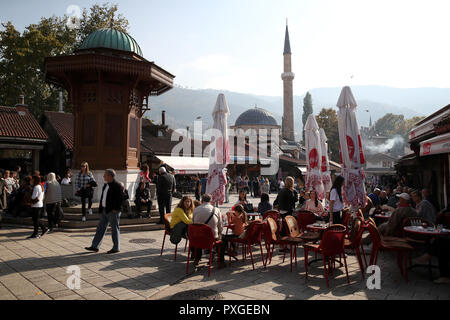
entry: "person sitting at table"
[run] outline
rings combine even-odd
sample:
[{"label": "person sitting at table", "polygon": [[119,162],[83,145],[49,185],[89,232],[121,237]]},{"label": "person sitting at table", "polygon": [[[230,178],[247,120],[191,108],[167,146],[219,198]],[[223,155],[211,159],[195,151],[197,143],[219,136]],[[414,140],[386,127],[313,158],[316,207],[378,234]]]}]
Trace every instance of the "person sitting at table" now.
[{"label": "person sitting at table", "polygon": [[188,229],[188,225],[192,223],[193,214],[194,210],[194,205],[192,199],[188,196],[184,196],[179,203],[172,213],[172,217],[170,223],[171,234],[170,241],[174,244],[178,244],[182,238],[187,238]]},{"label": "person sitting at table", "polygon": [[303,210],[311,212],[315,215],[317,220],[323,220],[328,222],[328,214],[325,212],[321,202],[318,199],[316,189],[315,191],[314,189],[310,191],[310,199],[306,201],[305,205],[303,209]]},{"label": "person sitting at table", "polygon": [[427,200],[422,198],[422,194],[418,191],[412,191],[411,194],[413,200],[416,205],[415,208],[419,217],[424,219],[431,223],[433,226],[436,222],[436,220],[437,216],[436,211],[433,205]]},{"label": "person sitting at table", "polygon": [[388,201],[388,198],[387,193],[384,189],[382,192],[381,190],[380,196],[380,200],[379,204],[380,206],[387,205]]},{"label": "person sitting at table", "polygon": [[379,188],[375,188],[373,192],[368,195],[369,198],[371,199],[374,206],[377,207],[380,205],[380,196],[381,190]]},{"label": "person sitting at table", "polygon": [[[219,208],[214,207],[211,203],[211,195],[205,193],[202,197],[202,204],[198,207],[194,209],[193,218],[193,223],[198,224],[206,224],[211,227],[213,233],[216,240],[222,240],[222,232],[223,228],[222,215]],[[224,260],[224,254],[225,248],[223,242],[220,252],[220,263],[221,267],[225,267]],[[196,257],[194,261],[194,265],[197,266],[201,258],[202,254],[202,249],[197,249]]]},{"label": "person sitting at table", "polygon": [[270,202],[269,195],[266,193],[262,193],[260,202],[261,201],[258,205],[258,210],[256,211],[262,215],[266,212],[272,210],[273,208],[272,204]]},{"label": "person sitting at table", "polygon": [[299,195],[299,203],[297,207],[298,208],[303,208],[303,207],[307,201],[306,197],[305,196],[306,192],[304,190],[300,190]]},{"label": "person sitting at table", "polygon": [[246,198],[247,193],[244,189],[239,192],[239,196],[238,200],[232,208],[233,211],[237,205],[242,205],[246,211],[250,211],[249,209],[253,208],[253,206],[251,202],[247,200],[247,196]]},{"label": "person sitting at table", "polygon": [[248,218],[243,206],[241,205],[237,205],[234,211],[230,211],[227,213],[229,224],[232,225],[233,235],[239,237],[245,233],[245,228],[248,224]]},{"label": "person sitting at table", "polygon": [[402,223],[405,218],[412,217],[417,217],[417,212],[411,207],[410,203],[411,199],[410,195],[406,193],[401,193],[403,194],[398,195],[399,201],[398,207],[394,211],[388,221],[382,224],[378,228],[380,233],[384,236],[397,236],[401,233],[401,229]]}]

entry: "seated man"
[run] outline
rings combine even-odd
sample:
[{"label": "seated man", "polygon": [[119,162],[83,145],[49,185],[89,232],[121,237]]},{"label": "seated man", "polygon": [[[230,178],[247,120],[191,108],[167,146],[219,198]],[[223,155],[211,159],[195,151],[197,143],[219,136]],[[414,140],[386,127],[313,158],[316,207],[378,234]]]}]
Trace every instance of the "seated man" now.
[{"label": "seated man", "polygon": [[131,205],[129,196],[128,191],[125,187],[124,183],[122,182],[120,182],[121,188],[122,186],[123,198],[123,202],[122,206],[128,214],[128,218],[132,218],[133,214],[132,213]]},{"label": "seated man", "polygon": [[368,196],[372,201],[372,203],[374,207],[378,207],[380,204],[380,196],[381,190],[379,188],[375,188],[374,192],[369,194]]},{"label": "seated man", "polygon": [[379,205],[381,206],[389,204],[388,203],[388,199],[387,192],[383,190],[382,192],[381,190],[380,197],[380,201]]},{"label": "seated man", "polygon": [[388,221],[380,225],[378,229],[383,236],[396,236],[400,235],[402,223],[405,218],[412,217],[416,217],[417,213],[410,205],[410,201],[411,199],[408,193],[403,193],[397,196],[399,199],[399,203],[397,209],[395,209],[392,215]]},{"label": "seated man", "polygon": [[139,185],[138,189],[136,191],[135,202],[137,214],[138,216],[142,217],[142,212],[141,214],[142,206],[147,206],[147,211],[146,218],[150,217],[150,212],[152,208],[153,204],[151,199],[150,198],[150,193],[146,186],[145,182],[140,182]]},{"label": "seated man", "polygon": [[432,224],[434,225],[436,223],[437,215],[436,211],[433,205],[427,200],[422,198],[422,194],[418,191],[413,191],[411,194],[412,198],[416,205],[416,209],[418,216],[419,217],[428,221]]},{"label": "seated man", "polygon": [[[199,207],[195,208],[193,215],[193,224],[206,224],[210,226],[214,234],[215,239],[218,240],[222,238],[222,229],[223,231],[222,216],[220,210],[212,205],[211,204],[211,195],[205,193],[202,197],[202,203]],[[193,265],[198,265],[202,254],[202,249],[197,249],[196,258]],[[224,259],[224,253],[225,249],[223,246],[220,251],[222,257],[219,257],[222,268],[225,266]]]}]

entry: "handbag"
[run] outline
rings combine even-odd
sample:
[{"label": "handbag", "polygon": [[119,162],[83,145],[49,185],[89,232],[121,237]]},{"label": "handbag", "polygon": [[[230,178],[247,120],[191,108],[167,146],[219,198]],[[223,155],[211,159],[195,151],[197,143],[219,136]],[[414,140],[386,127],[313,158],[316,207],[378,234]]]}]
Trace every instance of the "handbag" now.
[{"label": "handbag", "polygon": [[178,199],[182,199],[183,196],[182,193],[177,191],[178,192],[174,192],[172,195],[173,197]]},{"label": "handbag", "polygon": [[251,213],[255,212],[254,208],[252,203],[246,203],[248,204],[244,204],[243,207],[245,212],[247,213]]}]

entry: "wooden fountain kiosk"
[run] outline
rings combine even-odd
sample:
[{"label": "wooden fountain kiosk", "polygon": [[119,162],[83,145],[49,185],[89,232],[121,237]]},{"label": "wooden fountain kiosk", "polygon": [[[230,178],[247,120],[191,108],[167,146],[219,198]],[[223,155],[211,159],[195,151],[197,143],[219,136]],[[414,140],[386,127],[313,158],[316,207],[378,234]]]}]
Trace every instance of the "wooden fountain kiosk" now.
[{"label": "wooden fountain kiosk", "polygon": [[139,169],[141,126],[141,117],[149,108],[148,97],[160,95],[172,88],[174,76],[154,63],[145,59],[137,42],[129,34],[110,28],[95,31],[86,38],[79,49],[70,55],[45,58],[46,81],[64,88],[69,93],[69,102],[73,105],[74,123],[74,149],[72,165],[74,174],[79,170],[82,162],[87,161],[99,185],[93,199],[98,200],[100,196],[104,169],[111,168],[116,170],[118,180],[126,184],[131,197],[134,193],[139,177]]}]

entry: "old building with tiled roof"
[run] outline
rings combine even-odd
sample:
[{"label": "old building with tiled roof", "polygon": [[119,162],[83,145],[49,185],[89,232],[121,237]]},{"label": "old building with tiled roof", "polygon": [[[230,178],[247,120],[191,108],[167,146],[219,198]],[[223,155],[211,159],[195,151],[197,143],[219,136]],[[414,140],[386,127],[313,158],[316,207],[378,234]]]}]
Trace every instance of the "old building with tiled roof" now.
[{"label": "old building with tiled roof", "polygon": [[28,108],[24,103],[24,99],[22,95],[18,104],[14,107],[0,106],[0,168],[5,169],[12,169],[18,165],[22,167],[24,172],[39,169],[40,161],[40,155],[47,141],[48,136],[31,113],[29,112]]}]

